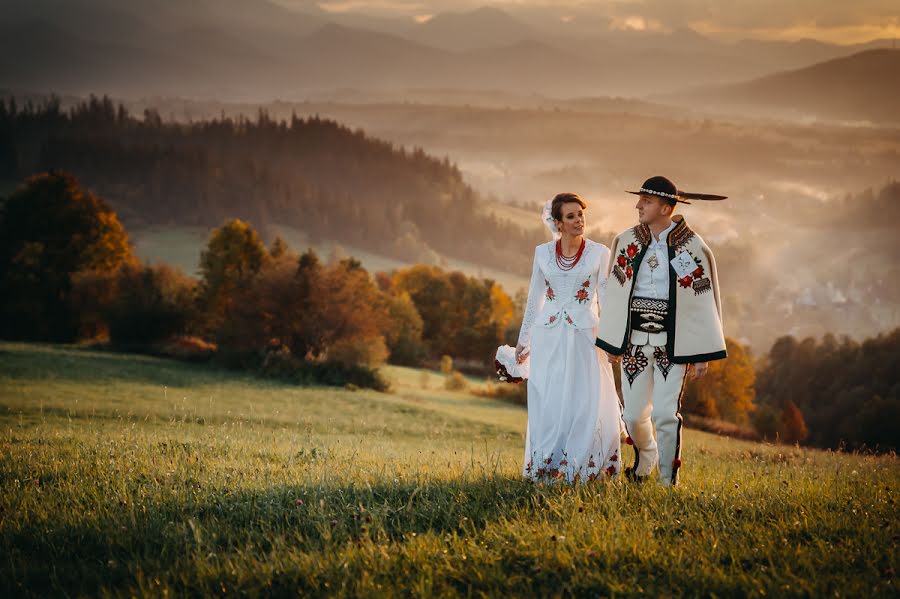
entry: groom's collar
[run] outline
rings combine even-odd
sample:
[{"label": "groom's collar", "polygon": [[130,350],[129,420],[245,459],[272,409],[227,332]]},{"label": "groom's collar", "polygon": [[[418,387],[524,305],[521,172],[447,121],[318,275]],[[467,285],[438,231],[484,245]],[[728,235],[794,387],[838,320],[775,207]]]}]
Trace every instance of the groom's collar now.
[{"label": "groom's collar", "polygon": [[[667,244],[676,248],[681,246],[688,242],[694,235],[693,230],[688,226],[686,221],[682,215],[678,214],[673,216],[672,221],[676,224],[674,228],[669,230],[667,240]],[[653,238],[652,234],[648,226],[644,224],[638,224],[632,230],[636,238],[642,245],[647,246],[652,242]]]}]

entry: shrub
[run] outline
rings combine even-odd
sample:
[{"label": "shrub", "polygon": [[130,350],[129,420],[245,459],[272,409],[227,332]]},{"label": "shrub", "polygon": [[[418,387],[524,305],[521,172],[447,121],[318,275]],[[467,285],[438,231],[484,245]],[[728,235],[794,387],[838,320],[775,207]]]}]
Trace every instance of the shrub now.
[{"label": "shrub", "polygon": [[195,312],[195,299],[196,281],[181,272],[166,265],[151,266],[126,266],[120,270],[117,279],[117,293],[106,317],[111,344],[118,347],[145,350],[151,345],[177,334],[184,333]]},{"label": "shrub", "polygon": [[372,368],[384,364],[387,359],[388,351],[384,338],[380,336],[363,338],[347,338],[339,339],[330,346],[327,353],[328,360],[347,365],[360,365]]},{"label": "shrub", "polygon": [[447,355],[442,355],[440,363],[440,371],[446,375],[450,375],[453,371],[453,360],[451,356]]},{"label": "shrub", "polygon": [[476,387],[471,392],[473,395],[506,401],[523,406],[527,406],[527,383],[524,382],[516,384],[506,383],[497,383],[490,381],[483,387]]},{"label": "shrub", "polygon": [[198,337],[192,336],[177,336],[169,339],[158,345],[156,353],[162,356],[190,362],[204,362],[209,360],[216,354],[217,346]]},{"label": "shrub", "polygon": [[468,385],[467,379],[459,371],[453,371],[445,380],[445,389],[453,391],[463,391],[467,389]]}]

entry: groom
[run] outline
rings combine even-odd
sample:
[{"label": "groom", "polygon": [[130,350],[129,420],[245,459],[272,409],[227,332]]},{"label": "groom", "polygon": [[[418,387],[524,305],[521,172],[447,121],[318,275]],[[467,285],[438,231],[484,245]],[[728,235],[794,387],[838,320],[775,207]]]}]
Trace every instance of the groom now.
[{"label": "groom", "polygon": [[680,215],[673,215],[677,203],[689,204],[686,199],[722,200],[726,197],[682,192],[666,177],[656,176],[645,181],[640,190],[628,192],[638,195],[639,224],[617,236],[612,245],[611,271],[601,309],[596,345],[606,352],[613,364],[621,362],[625,422],[629,437],[625,441],[635,446],[635,463],[625,474],[640,480],[647,479],[658,462],[660,483],[667,486],[677,484],[680,466],[682,418],[680,412],[681,400],[688,377],[701,378],[707,371],[707,362],[727,358],[722,324],[721,305],[715,262],[712,252]]}]

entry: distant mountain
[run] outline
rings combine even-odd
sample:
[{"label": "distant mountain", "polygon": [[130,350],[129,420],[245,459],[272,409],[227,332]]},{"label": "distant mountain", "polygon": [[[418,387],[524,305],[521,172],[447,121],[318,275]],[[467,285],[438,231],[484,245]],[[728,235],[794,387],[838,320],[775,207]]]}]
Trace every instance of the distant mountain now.
[{"label": "distant mountain", "polygon": [[204,29],[154,34],[155,43],[139,46],[116,42],[103,42],[82,38],[45,21],[30,21],[14,26],[0,26],[0,86],[12,89],[81,94],[108,93],[130,96],[178,94],[197,97],[214,97],[226,93],[232,97],[246,97],[270,80],[271,59],[261,52],[216,30]]},{"label": "distant mountain", "polygon": [[495,8],[440,14],[419,25],[400,19],[377,19],[358,14],[301,13],[268,0],[163,0],[122,2],[115,0],[4,0],[0,21],[0,87],[24,92],[105,93],[127,97],[168,95],[241,101],[266,101],[274,98],[299,99],[347,88],[374,95],[415,90],[455,89],[460,91],[495,90],[510,94],[536,94],[566,98],[590,96],[650,97],[695,87],[738,83],[845,55],[852,49],[812,41],[723,43],[686,28],[667,33],[618,31],[599,26],[594,34],[559,35],[560,27],[543,28]]},{"label": "distant mountain", "polygon": [[179,64],[176,57],[111,42],[101,42],[80,38],[44,21],[29,21],[18,25],[0,27],[0,80],[5,87],[41,91],[50,89],[76,93],[104,92],[112,89],[111,84],[117,81],[116,91],[131,92],[139,91],[130,84],[139,72],[139,80],[156,81],[168,76],[171,82],[182,82],[177,74],[190,70],[191,58],[186,56]]},{"label": "distant mountain", "polygon": [[568,96],[599,89],[604,82],[598,63],[561,50],[551,45],[537,41],[525,40],[508,46],[475,50],[463,54],[457,61],[457,78],[456,87],[466,89],[496,89],[513,90],[523,93],[541,93],[558,96]]},{"label": "distant mountain", "polygon": [[457,12],[440,13],[424,23],[411,26],[404,36],[416,42],[451,51],[459,51],[512,45],[525,40],[539,38],[539,33],[500,9],[484,7],[470,12]]},{"label": "distant mountain", "polygon": [[880,49],[863,51],[848,57],[839,58],[801,69],[782,72],[740,84],[699,88],[661,97],[659,99],[731,111],[744,111],[755,114],[764,113],[782,116],[818,118],[822,119],[900,123],[900,50]]},{"label": "distant mountain", "polygon": [[299,40],[296,45],[297,52],[291,63],[292,80],[288,84],[297,95],[308,89],[324,90],[345,87],[359,87],[375,89],[403,88],[418,80],[426,84],[433,83],[435,77],[452,66],[452,55],[443,51],[383,33],[355,29],[335,24],[328,24],[311,35]]}]

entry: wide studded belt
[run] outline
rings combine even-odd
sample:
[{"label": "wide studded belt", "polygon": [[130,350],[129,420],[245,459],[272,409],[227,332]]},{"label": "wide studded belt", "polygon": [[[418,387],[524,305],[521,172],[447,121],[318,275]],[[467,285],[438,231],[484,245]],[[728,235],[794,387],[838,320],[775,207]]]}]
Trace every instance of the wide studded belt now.
[{"label": "wide studded belt", "polygon": [[631,304],[631,329],[649,333],[659,333],[667,330],[669,320],[668,316],[669,312],[669,304],[667,300],[662,300],[649,298],[633,297]]}]

